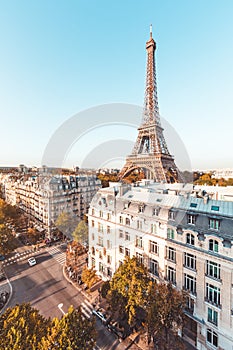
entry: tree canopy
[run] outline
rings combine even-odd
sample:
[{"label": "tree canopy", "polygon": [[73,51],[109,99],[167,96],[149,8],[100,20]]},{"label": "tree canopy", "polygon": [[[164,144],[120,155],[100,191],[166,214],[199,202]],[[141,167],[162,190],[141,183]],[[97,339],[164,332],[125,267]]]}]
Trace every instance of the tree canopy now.
[{"label": "tree canopy", "polygon": [[59,320],[58,318],[54,318],[51,326],[49,330],[47,335],[42,339],[39,349],[42,350],[46,349],[57,350],[92,350],[95,344],[96,335],[94,319],[90,319],[90,320],[83,316],[80,307],[76,310],[71,306],[66,314]]},{"label": "tree canopy", "polygon": [[36,350],[42,350],[46,349],[55,350],[92,350],[96,341],[96,335],[94,319],[88,319],[83,316],[80,307],[76,310],[71,306],[68,311],[61,319],[55,318],[51,319],[47,319],[42,316],[37,309],[33,308],[29,303],[24,303],[8,309],[0,316],[0,327],[1,349],[8,350],[21,350],[25,349]]},{"label": "tree canopy", "polygon": [[74,240],[75,241],[83,244],[88,242],[88,227],[86,223],[83,220],[79,222],[75,229],[72,233],[72,236]]}]

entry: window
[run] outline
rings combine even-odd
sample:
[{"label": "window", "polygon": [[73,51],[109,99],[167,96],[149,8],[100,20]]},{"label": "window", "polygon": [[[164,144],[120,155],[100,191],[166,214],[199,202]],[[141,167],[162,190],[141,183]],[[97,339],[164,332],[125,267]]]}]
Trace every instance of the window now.
[{"label": "window", "polygon": [[157,261],[153,259],[149,259],[149,269],[150,273],[152,273],[154,275],[158,276],[158,263]]},{"label": "window", "polygon": [[125,240],[130,241],[130,234],[127,232],[125,232]]},{"label": "window", "polygon": [[191,203],[190,206],[192,208],[196,208],[197,207],[197,203]]},{"label": "window", "polygon": [[193,255],[188,253],[184,253],[184,266],[191,269],[196,270],[196,256]]},{"label": "window", "polygon": [[195,225],[196,221],[196,216],[191,214],[190,214],[187,215],[188,223],[188,224]]},{"label": "window", "polygon": [[144,261],[143,256],[142,254],[138,253],[136,253],[136,257],[141,264],[143,264]]},{"label": "window", "polygon": [[142,237],[136,236],[136,247],[141,248],[143,248],[143,242]]},{"label": "window", "polygon": [[206,265],[206,272],[207,276],[217,279],[220,279],[220,264],[210,261],[207,260]]},{"label": "window", "polygon": [[217,219],[209,219],[209,229],[218,230],[219,230],[220,226],[220,221]]},{"label": "window", "polygon": [[100,237],[99,235],[98,240],[98,245],[103,247],[103,237]]},{"label": "window", "polygon": [[110,226],[107,226],[107,234],[110,234],[111,233],[111,229]]},{"label": "window", "polygon": [[93,208],[92,210],[92,214],[94,217],[95,213],[95,210]]},{"label": "window", "polygon": [[167,266],[167,280],[174,284],[176,284],[176,271],[173,267]]},{"label": "window", "polygon": [[218,241],[211,239],[209,241],[209,250],[214,252],[217,253],[218,251]]},{"label": "window", "polygon": [[102,252],[100,250],[99,255],[99,259],[102,259]]},{"label": "window", "polygon": [[213,308],[208,308],[208,322],[210,322],[217,326],[218,324],[218,312],[212,309]]},{"label": "window", "polygon": [[153,208],[153,215],[158,216],[159,214],[160,208]]},{"label": "window", "polygon": [[111,249],[112,248],[111,243],[111,241],[109,240],[107,240],[107,249]]},{"label": "window", "polygon": [[151,233],[156,234],[157,230],[157,225],[155,224],[151,224]]},{"label": "window", "polygon": [[130,219],[128,218],[125,219],[125,224],[128,225],[130,225]]},{"label": "window", "polygon": [[139,213],[143,213],[144,211],[145,206],[144,205],[140,205],[139,208]]},{"label": "window", "polygon": [[125,256],[131,257],[130,256],[130,249],[126,248],[125,249]]},{"label": "window", "polygon": [[95,225],[95,223],[93,219],[91,222],[92,227],[96,226]]},{"label": "window", "polygon": [[119,246],[119,252],[120,254],[124,254],[124,247],[123,246]]},{"label": "window", "polygon": [[119,230],[119,238],[123,238],[124,234],[123,236],[123,230]]},{"label": "window", "polygon": [[96,248],[92,247],[92,255],[95,255],[95,249]]},{"label": "window", "polygon": [[190,295],[188,295],[186,301],[186,305],[185,307],[186,311],[187,311],[192,314],[193,314],[194,310],[194,307],[195,303],[193,299]]},{"label": "window", "polygon": [[101,217],[102,219],[103,215],[103,213],[100,209],[99,213],[99,217]]},{"label": "window", "polygon": [[211,210],[215,211],[219,211],[219,206],[212,205],[211,208]]},{"label": "window", "polygon": [[110,255],[107,255],[107,263],[110,264],[111,264],[112,258]]},{"label": "window", "polygon": [[123,224],[123,217],[121,216],[120,215],[119,220],[120,224]]},{"label": "window", "polygon": [[92,267],[95,267],[95,259],[93,258],[92,257],[91,262]]},{"label": "window", "polygon": [[109,213],[107,213],[107,220],[110,221],[111,221],[111,214]]},{"label": "window", "polygon": [[220,288],[217,287],[211,284],[207,283],[206,284],[206,301],[207,301],[217,306],[220,306]]},{"label": "window", "polygon": [[93,232],[92,235],[92,240],[95,240],[95,236]]},{"label": "window", "polygon": [[186,236],[186,243],[190,245],[194,245],[195,243],[195,238],[193,234],[189,233],[187,233]]},{"label": "window", "polygon": [[168,217],[170,220],[174,220],[175,218],[175,212],[171,210],[168,212]]},{"label": "window", "polygon": [[138,220],[137,221],[137,229],[142,230],[142,221]]},{"label": "window", "polygon": [[102,223],[98,223],[98,232],[104,233],[103,232],[103,224]]},{"label": "window", "polygon": [[174,239],[174,230],[170,228],[168,228],[167,231],[167,238],[170,239]]},{"label": "window", "polygon": [[216,332],[215,332],[211,329],[207,329],[207,342],[208,342],[213,345],[213,346],[218,347],[218,336]]},{"label": "window", "polygon": [[185,289],[189,291],[191,292],[189,293],[196,294],[196,278],[190,275],[186,274],[184,274],[184,289]]},{"label": "window", "polygon": [[149,249],[150,253],[158,254],[158,243],[153,241],[150,241],[149,244]]},{"label": "window", "polygon": [[167,247],[167,259],[174,262],[176,261],[176,252],[175,248]]},{"label": "window", "polygon": [[103,272],[104,268],[102,262],[99,262],[99,272]]}]

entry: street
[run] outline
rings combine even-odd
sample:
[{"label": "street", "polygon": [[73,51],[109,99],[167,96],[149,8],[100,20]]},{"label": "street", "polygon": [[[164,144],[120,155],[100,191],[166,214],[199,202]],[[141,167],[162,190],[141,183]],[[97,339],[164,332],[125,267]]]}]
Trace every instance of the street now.
[{"label": "street", "polygon": [[[81,305],[85,307],[85,314],[90,317],[92,313],[92,307],[79,290],[78,290],[64,278],[62,266],[65,261],[65,245],[61,246],[49,247],[38,252],[30,255],[36,258],[37,264],[33,266],[29,266],[26,255],[21,261],[19,257],[16,261],[5,267],[5,270],[12,286],[13,291],[12,296],[7,307],[11,307],[19,303],[30,302],[32,306],[38,309],[43,316],[48,317],[61,317],[63,312],[67,312],[70,305],[77,307]],[[96,328],[98,332],[97,348],[106,350],[111,349],[122,350],[127,348],[119,342],[115,335],[109,332],[105,326],[98,320],[96,320]],[[57,307],[62,303],[62,310]]]}]

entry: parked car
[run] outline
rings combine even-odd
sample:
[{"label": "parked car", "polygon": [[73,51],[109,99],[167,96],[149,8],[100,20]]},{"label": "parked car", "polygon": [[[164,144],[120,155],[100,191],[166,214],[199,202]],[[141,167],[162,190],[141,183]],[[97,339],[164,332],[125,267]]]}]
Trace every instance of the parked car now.
[{"label": "parked car", "polygon": [[121,340],[122,340],[126,338],[126,336],[124,330],[125,329],[120,328],[119,324],[116,322],[110,322],[107,326],[109,330],[115,334],[116,334],[120,341]]},{"label": "parked car", "polygon": [[108,317],[102,312],[101,311],[103,310],[99,309],[97,310],[93,309],[92,311],[92,315],[93,314],[97,317],[103,322],[101,323],[107,324],[108,320]]},{"label": "parked car", "polygon": [[5,260],[5,256],[1,255],[0,256],[0,261],[4,261]]},{"label": "parked car", "polygon": [[33,266],[37,264],[35,263],[37,263],[35,258],[33,257],[32,257],[28,259],[28,262],[30,266]]}]

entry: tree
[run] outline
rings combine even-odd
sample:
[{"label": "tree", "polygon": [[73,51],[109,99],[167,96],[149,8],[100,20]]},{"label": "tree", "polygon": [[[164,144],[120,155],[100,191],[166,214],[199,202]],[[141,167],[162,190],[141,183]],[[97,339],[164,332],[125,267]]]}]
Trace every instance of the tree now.
[{"label": "tree", "polygon": [[4,255],[14,250],[18,245],[18,243],[14,236],[11,232],[4,224],[0,224],[0,254]]},{"label": "tree", "polygon": [[171,284],[150,282],[149,284],[146,308],[146,321],[145,323],[147,331],[148,343],[150,343],[152,337],[159,349],[164,350],[183,349],[183,345],[179,336],[178,335],[178,329],[182,328],[184,317],[184,310],[186,303],[187,293],[183,291],[178,291],[177,289],[173,288]]},{"label": "tree", "polygon": [[84,268],[81,277],[82,281],[87,285],[88,289],[89,289],[97,282],[98,278],[96,274],[96,270],[92,267],[91,269]]},{"label": "tree", "polygon": [[8,308],[0,317],[0,325],[1,345],[1,349],[10,350],[18,350],[25,349],[38,350],[38,344],[42,338],[47,332],[47,328],[51,322],[39,314],[39,311],[31,307],[29,303],[23,303],[12,308]]},{"label": "tree", "polygon": [[55,224],[60,231],[66,236],[68,236],[73,232],[75,227],[76,227],[78,218],[67,212],[62,212],[58,217],[55,223]]},{"label": "tree", "polygon": [[149,283],[148,271],[145,266],[138,261],[136,257],[131,258],[127,257],[122,265],[118,269],[110,282],[110,290],[108,294],[108,299],[114,311],[117,308],[119,312],[122,316],[127,318],[128,324],[132,327],[136,324],[136,320],[141,318],[144,305],[146,299],[148,283]]},{"label": "tree", "polygon": [[108,293],[110,289],[110,283],[109,281],[105,281],[102,285],[100,289],[100,293],[103,298],[106,298]]},{"label": "tree", "polygon": [[80,307],[76,310],[71,306],[68,311],[60,320],[56,318],[53,319],[52,324],[46,336],[44,336],[39,347],[40,350],[48,349],[55,350],[91,350],[94,348],[96,341],[96,335],[94,319],[88,319],[84,317],[81,311]]},{"label": "tree", "polygon": [[87,243],[88,241],[88,227],[86,223],[83,220],[79,222],[79,223],[75,229],[72,234],[73,239],[77,242],[82,243]]}]

